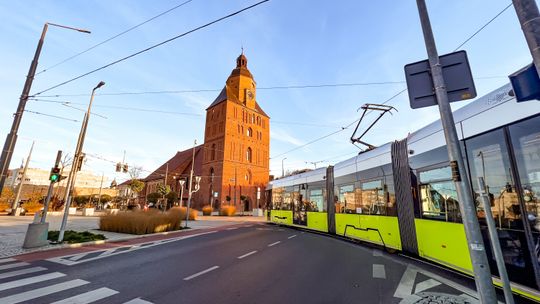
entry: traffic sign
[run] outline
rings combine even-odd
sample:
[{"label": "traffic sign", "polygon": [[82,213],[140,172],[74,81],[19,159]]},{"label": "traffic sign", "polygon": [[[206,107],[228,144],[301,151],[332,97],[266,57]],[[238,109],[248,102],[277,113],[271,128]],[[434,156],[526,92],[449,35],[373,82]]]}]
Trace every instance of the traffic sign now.
[{"label": "traffic sign", "polygon": [[[475,87],[466,52],[463,50],[438,57],[440,62],[448,96],[449,102],[459,101],[473,98],[477,96]],[[409,64],[404,67],[411,108],[416,109],[430,106],[437,105],[435,90],[432,79],[430,66],[428,60],[424,60],[418,62]]]}]

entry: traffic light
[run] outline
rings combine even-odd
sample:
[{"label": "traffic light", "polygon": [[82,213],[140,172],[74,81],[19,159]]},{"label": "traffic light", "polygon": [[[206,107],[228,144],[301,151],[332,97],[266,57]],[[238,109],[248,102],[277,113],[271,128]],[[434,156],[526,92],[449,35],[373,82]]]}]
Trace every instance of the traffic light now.
[{"label": "traffic light", "polygon": [[50,178],[49,178],[51,182],[55,183],[59,181],[61,178],[60,172],[60,168],[59,167],[55,167],[51,169]]},{"label": "traffic light", "polygon": [[128,164],[123,164],[123,173],[127,173],[128,171]]},{"label": "traffic light", "polygon": [[81,171],[85,156],[85,153],[81,153],[80,158],[79,156],[78,163],[77,162],[76,167],[77,171]]},{"label": "traffic light", "polygon": [[122,170],[122,164],[121,163],[117,163],[116,166],[116,172],[121,172]]}]

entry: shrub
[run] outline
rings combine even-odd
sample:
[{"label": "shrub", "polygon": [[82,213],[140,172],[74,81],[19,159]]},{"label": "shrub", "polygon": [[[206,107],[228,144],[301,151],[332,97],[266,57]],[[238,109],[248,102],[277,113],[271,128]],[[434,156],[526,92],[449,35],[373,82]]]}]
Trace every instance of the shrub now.
[{"label": "shrub", "polygon": [[10,204],[1,202],[0,205],[0,212],[5,212],[7,208],[8,209],[12,207],[11,206]]},{"label": "shrub", "polygon": [[101,216],[99,225],[100,230],[133,234],[145,234],[169,231],[178,230],[181,228],[182,213],[175,210],[171,210],[168,212],[161,212],[157,210],[150,210],[148,211],[140,211],[124,212],[116,214],[112,214]]},{"label": "shrub", "polygon": [[213,208],[209,205],[205,205],[207,206],[203,206],[202,210],[203,214],[203,215],[207,216],[212,214]]},{"label": "shrub", "polygon": [[24,203],[22,206],[26,211],[30,213],[34,213],[39,211],[43,208],[43,204],[40,203],[35,201],[29,201],[31,202]]},{"label": "shrub", "polygon": [[[175,207],[170,209],[171,212],[179,212],[180,214],[181,219],[184,220],[186,217],[186,212],[187,208],[185,207]],[[199,212],[195,209],[190,208],[189,211],[189,220],[196,220],[198,213]]]},{"label": "shrub", "polygon": [[223,216],[231,216],[235,215],[236,211],[236,207],[233,205],[222,205],[220,209],[219,214]]},{"label": "shrub", "polygon": [[[74,243],[79,243],[100,240],[104,240],[107,238],[102,234],[94,234],[87,231],[82,232],[78,232],[70,230],[66,230],[64,236],[63,241],[71,244]],[[58,240],[59,231],[48,231],[48,240],[54,241]]]}]

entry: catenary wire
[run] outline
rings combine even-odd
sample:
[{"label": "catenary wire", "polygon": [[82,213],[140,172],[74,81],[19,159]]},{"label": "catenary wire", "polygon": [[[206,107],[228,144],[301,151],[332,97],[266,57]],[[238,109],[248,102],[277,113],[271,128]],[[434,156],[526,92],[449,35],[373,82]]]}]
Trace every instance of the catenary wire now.
[{"label": "catenary wire", "polygon": [[194,0],[188,0],[173,7],[140,23],[125,30],[117,34],[116,34],[109,38],[86,49],[50,66],[42,70],[36,74],[36,76],[41,74],[54,68],[79,56],[88,52],[98,47],[129,32],[139,27],[172,11],[189,3]]},{"label": "catenary wire", "polygon": [[77,80],[94,73],[112,66],[129,59],[158,47],[202,29],[237,15],[245,11],[249,10],[271,0],[263,0],[256,3],[234,12],[197,27],[168,39],[141,50],[119,59],[100,67],[75,77],[55,85],[30,96],[36,96],[59,87]]}]

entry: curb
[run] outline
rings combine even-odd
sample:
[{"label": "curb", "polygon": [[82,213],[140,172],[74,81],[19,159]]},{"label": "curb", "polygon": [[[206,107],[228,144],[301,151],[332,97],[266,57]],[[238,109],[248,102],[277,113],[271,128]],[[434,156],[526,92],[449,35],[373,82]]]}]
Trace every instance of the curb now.
[{"label": "curb", "polygon": [[[190,231],[205,230],[210,230],[218,228],[222,228],[220,227],[213,227],[211,228],[194,228],[172,231],[162,232],[150,234],[137,235],[110,240],[101,240],[81,243],[69,244],[64,244],[49,248],[45,248],[41,250],[37,250],[18,254],[5,256],[1,258],[6,258],[19,256],[49,251],[73,248],[78,248],[95,245],[100,245],[110,243],[122,242],[137,239],[142,239],[156,236],[165,235],[174,235],[179,234],[186,233]],[[238,225],[243,225],[239,223],[240,224],[227,225],[222,227],[227,227]],[[50,247],[53,244],[49,244]]]}]

